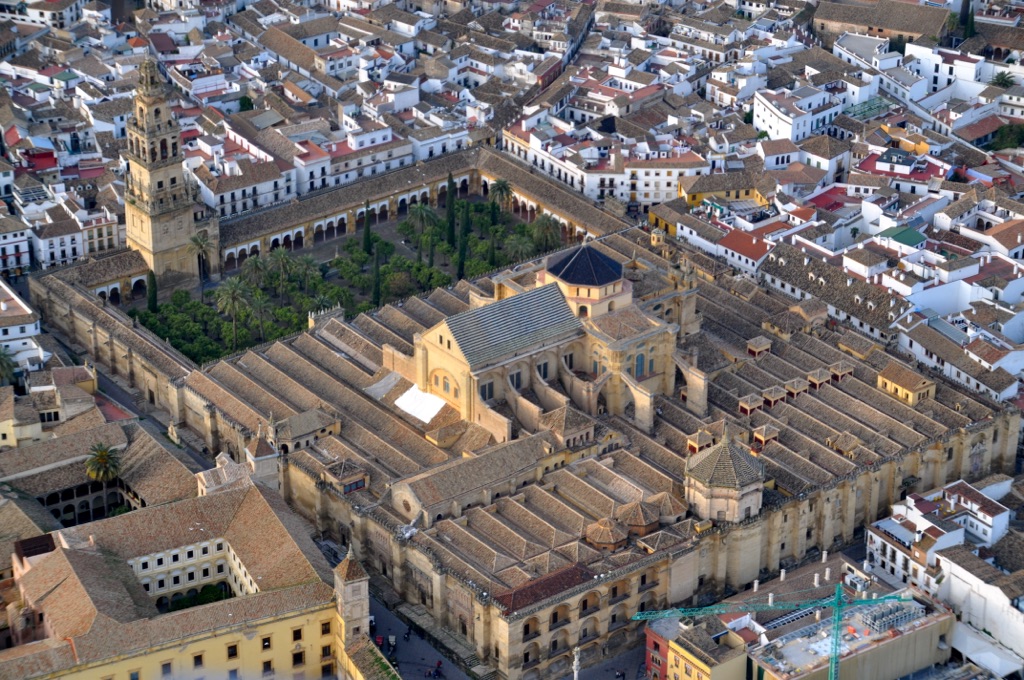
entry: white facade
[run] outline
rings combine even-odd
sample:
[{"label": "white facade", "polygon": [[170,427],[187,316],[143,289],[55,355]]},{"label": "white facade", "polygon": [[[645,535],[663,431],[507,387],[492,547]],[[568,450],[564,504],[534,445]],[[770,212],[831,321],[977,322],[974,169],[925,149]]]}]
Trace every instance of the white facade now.
[{"label": "white facade", "polygon": [[759,91],[754,95],[753,114],[753,127],[759,131],[767,132],[770,138],[775,139],[787,138],[794,142],[825,132],[826,127],[842,110],[841,104],[833,100],[828,92],[810,86],[806,86],[793,91],[783,89]]}]

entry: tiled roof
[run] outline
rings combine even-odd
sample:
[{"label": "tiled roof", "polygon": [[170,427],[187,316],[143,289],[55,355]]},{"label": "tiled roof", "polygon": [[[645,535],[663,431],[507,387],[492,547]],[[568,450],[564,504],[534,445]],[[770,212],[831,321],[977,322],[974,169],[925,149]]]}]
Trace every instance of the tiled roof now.
[{"label": "tiled roof", "polygon": [[525,347],[576,334],[581,330],[581,324],[565,301],[559,288],[552,284],[447,318],[447,325],[471,369],[476,369]]},{"label": "tiled roof", "polygon": [[687,461],[687,475],[707,486],[731,488],[741,488],[764,480],[764,466],[743,447],[734,441],[722,442],[692,456]]},{"label": "tiled roof", "polygon": [[546,599],[593,578],[595,574],[582,564],[574,563],[494,597],[497,602],[505,607],[507,613],[511,613],[535,603]]},{"label": "tiled roof", "polygon": [[553,256],[549,258],[546,267],[548,272],[565,282],[572,285],[598,287],[607,285],[622,278],[622,265],[589,245],[584,245]]}]

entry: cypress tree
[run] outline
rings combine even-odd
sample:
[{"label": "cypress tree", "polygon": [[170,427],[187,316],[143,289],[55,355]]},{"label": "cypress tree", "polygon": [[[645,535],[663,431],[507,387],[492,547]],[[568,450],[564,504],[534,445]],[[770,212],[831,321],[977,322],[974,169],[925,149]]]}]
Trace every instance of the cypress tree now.
[{"label": "cypress tree", "polygon": [[468,236],[471,232],[472,222],[471,218],[470,205],[468,201],[464,201],[462,204],[461,227],[461,235]]},{"label": "cypress tree", "polygon": [[971,2],[968,0],[962,0],[960,9],[959,20],[959,25],[966,27],[968,21],[968,17],[972,14],[971,7]]},{"label": "cypress tree", "polygon": [[147,273],[147,307],[150,312],[156,314],[158,311],[158,298],[157,281],[153,271],[149,270]]},{"label": "cypress tree", "polygon": [[433,235],[428,235],[429,247],[428,265],[431,269],[435,266],[435,240]]},{"label": "cypress tree", "polygon": [[372,303],[374,307],[379,307],[381,304],[381,280],[380,265],[379,250],[376,248],[373,249],[373,276],[372,299]]},{"label": "cypress tree", "polygon": [[490,203],[490,218],[491,226],[497,226],[499,222],[500,218],[500,210],[497,202],[492,200]]},{"label": "cypress tree", "polygon": [[455,247],[456,243],[456,186],[452,174],[449,172],[448,179],[446,197],[446,209],[447,225],[446,240],[450,246]]},{"label": "cypress tree", "polygon": [[363,249],[366,254],[372,254],[373,250],[371,229],[370,228],[370,223],[369,204],[367,199],[365,204],[364,219]]}]

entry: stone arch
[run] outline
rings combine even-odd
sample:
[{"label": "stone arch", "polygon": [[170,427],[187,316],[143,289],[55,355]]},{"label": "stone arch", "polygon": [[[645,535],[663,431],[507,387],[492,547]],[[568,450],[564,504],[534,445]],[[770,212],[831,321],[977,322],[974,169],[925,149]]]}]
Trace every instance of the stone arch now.
[{"label": "stone arch", "polygon": [[[325,228],[323,224],[319,224],[314,227],[313,242],[315,244],[322,243],[325,239]],[[328,222],[328,223],[333,230],[333,222]]]},{"label": "stone arch", "polygon": [[569,638],[567,630],[562,629],[552,634],[548,644],[548,648],[549,656],[552,656],[569,648]]},{"label": "stone arch", "polygon": [[252,245],[249,250],[249,257],[254,257],[260,255],[260,245]]},{"label": "stone arch", "polygon": [[170,602],[166,596],[162,596],[157,599],[156,604],[158,611],[162,613],[166,613],[169,609]]},{"label": "stone arch", "polygon": [[286,234],[282,237],[282,241],[281,246],[287,250],[291,250],[293,248],[292,235],[290,234]]},{"label": "stone arch", "polygon": [[577,612],[582,616],[584,611],[589,611],[596,608],[600,608],[601,604],[601,596],[600,591],[595,590],[590,591],[580,599],[577,605]]},{"label": "stone arch", "polygon": [[230,252],[225,259],[224,268],[229,271],[234,269],[239,266],[238,261],[234,252]]},{"label": "stone arch", "polygon": [[532,616],[525,620],[522,626],[522,636],[524,641],[527,640],[532,639],[540,634],[540,621],[537,616]]},{"label": "stone arch", "polygon": [[160,157],[162,161],[168,158],[169,150],[168,145],[166,139],[161,139],[159,145]]},{"label": "stone arch", "polygon": [[489,193],[489,181],[485,179],[481,179],[481,188],[482,196],[488,197]]},{"label": "stone arch", "polygon": [[420,202],[425,204],[429,204],[429,192],[425,190],[421,193],[420,198]]},{"label": "stone arch", "polygon": [[146,279],[141,277],[134,280],[131,287],[132,292],[132,296],[138,298],[145,296],[147,291]]},{"label": "stone arch", "polygon": [[[531,666],[539,662],[541,657],[541,651],[539,645],[535,642],[531,642],[524,647],[522,660],[524,666],[530,665]],[[538,678],[541,676],[537,675],[533,676]],[[529,676],[523,675],[524,679]]]},{"label": "stone arch", "polygon": [[595,616],[590,616],[581,622],[577,634],[577,641],[581,643],[594,637],[600,635],[600,624],[598,618]]},{"label": "stone arch", "polygon": [[408,210],[408,202],[406,197],[403,197],[398,201],[397,216],[402,216],[406,214]]},{"label": "stone arch", "polygon": [[447,203],[447,185],[442,185],[439,189],[437,193],[437,199],[436,204],[439,209],[446,207]]},{"label": "stone arch", "polygon": [[274,250],[279,247],[281,246],[280,240],[278,237],[274,237],[271,242],[270,247],[270,251]]},{"label": "stone arch", "polygon": [[389,207],[386,203],[378,207],[377,214],[377,221],[380,222],[387,221],[389,216]]},{"label": "stone arch", "polygon": [[237,262],[236,267],[241,268],[244,263],[248,258],[248,254],[247,249],[243,248],[238,251],[237,258]]},{"label": "stone arch", "polygon": [[280,447],[280,454],[285,455],[289,453],[289,448],[287,444],[282,444]]},{"label": "stone arch", "polygon": [[553,630],[559,626],[562,625],[570,620],[570,609],[568,605],[563,603],[555,607],[549,616],[548,620],[549,630]]},{"label": "stone arch", "polygon": [[293,239],[293,249],[297,250],[304,248],[304,232],[300,230],[295,233]]},{"label": "stone arch", "polygon": [[469,183],[468,178],[462,178],[459,184],[458,189],[459,196],[462,197],[468,196],[469,192]]},{"label": "stone arch", "polygon": [[113,286],[110,290],[108,297],[109,302],[114,305],[119,305],[121,301],[121,297],[120,293],[119,286]]},{"label": "stone arch", "polygon": [[431,372],[429,379],[429,392],[444,399],[449,402],[457,403],[461,396],[460,384],[452,374],[442,369],[436,369]]}]

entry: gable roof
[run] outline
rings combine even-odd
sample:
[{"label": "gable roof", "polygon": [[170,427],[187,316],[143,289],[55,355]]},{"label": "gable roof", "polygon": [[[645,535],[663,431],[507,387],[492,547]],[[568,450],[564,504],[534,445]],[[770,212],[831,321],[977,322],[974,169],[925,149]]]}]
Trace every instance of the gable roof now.
[{"label": "gable roof", "polygon": [[528,346],[549,341],[581,330],[582,326],[565,301],[559,288],[554,283],[482,307],[457,314],[447,319],[447,325],[472,370]]},{"label": "gable roof", "polygon": [[573,285],[597,287],[607,285],[622,278],[622,265],[598,250],[587,245],[583,245],[564,253],[553,256],[548,260],[547,271],[564,282]]}]

